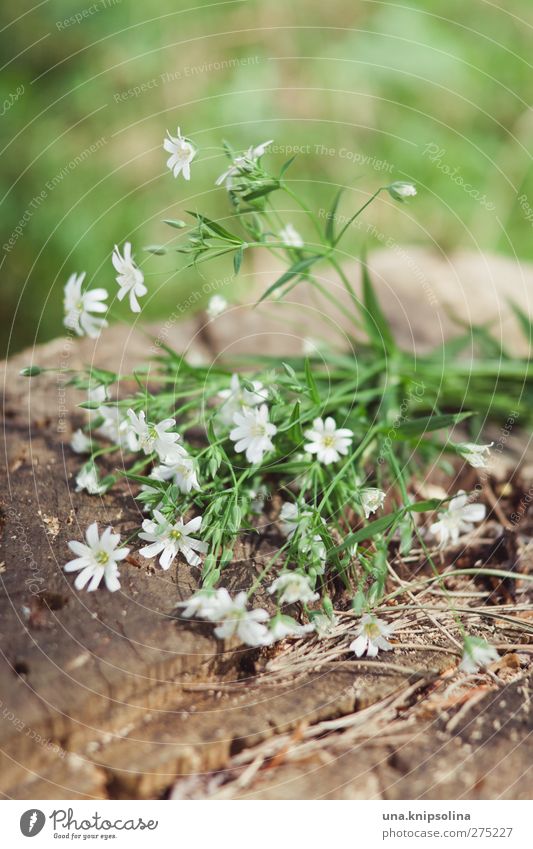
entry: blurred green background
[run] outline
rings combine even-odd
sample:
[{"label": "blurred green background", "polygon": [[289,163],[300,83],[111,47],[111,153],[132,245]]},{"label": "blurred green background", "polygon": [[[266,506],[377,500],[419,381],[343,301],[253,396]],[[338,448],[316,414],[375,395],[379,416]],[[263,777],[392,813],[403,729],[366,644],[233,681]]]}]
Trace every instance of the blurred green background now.
[{"label": "blurred green background", "polygon": [[[3,67],[1,78],[2,179],[1,246],[2,351],[12,351],[62,333],[62,288],[70,272],[86,270],[88,281],[117,292],[110,257],[114,243],[131,239],[155,297],[146,300],[146,315],[163,318],[199,282],[193,271],[178,275],[176,256],[151,257],[141,247],[171,237],[162,217],[182,217],[186,208],[199,209],[216,218],[227,214],[225,192],[213,183],[225,166],[219,143],[224,138],[243,148],[272,137],[280,148],[298,144],[306,149],[290,171],[293,180],[312,179],[306,195],[314,209],[328,203],[337,184],[352,186],[357,203],[384,182],[408,178],[416,182],[420,196],[399,216],[391,203],[379,201],[368,216],[378,229],[405,243],[424,243],[446,250],[462,247],[533,258],[533,182],[530,153],[533,118],[528,101],[531,91],[532,0],[469,0],[412,0],[408,3],[343,0],[315,3],[304,0],[247,0],[196,4],[197,0],[140,2],[103,0],[92,3],[52,0],[34,7],[4,3],[0,12]],[[190,183],[172,179],[161,143],[167,128],[173,133],[178,124],[199,148]],[[230,275],[229,262],[203,268],[208,279]],[[282,151],[272,157],[276,167],[287,158]],[[289,211],[287,216],[299,227],[299,219]]]}]

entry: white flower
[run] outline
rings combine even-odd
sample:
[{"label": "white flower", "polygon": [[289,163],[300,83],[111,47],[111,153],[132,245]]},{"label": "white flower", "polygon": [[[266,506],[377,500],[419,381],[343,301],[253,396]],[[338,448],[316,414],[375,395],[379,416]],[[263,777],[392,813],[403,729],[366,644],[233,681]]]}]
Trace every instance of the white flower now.
[{"label": "white flower", "polygon": [[115,246],[112,256],[113,266],[118,273],[116,279],[119,286],[119,291],[117,296],[120,301],[129,293],[129,297],[130,307],[132,311],[137,313],[141,311],[137,298],[146,294],[148,290],[144,283],[144,277],[143,273],[136,265],[131,256],[131,242],[125,242],[123,250],[123,256],[121,256],[118,246]]},{"label": "white flower", "polygon": [[216,620],[221,623],[215,629],[215,635],[221,639],[229,638],[235,635],[245,644],[254,647],[268,645],[272,642],[272,638],[267,628],[263,623],[269,619],[269,615],[264,609],[246,610],[247,596],[246,592],[240,592],[233,600],[225,590],[219,597],[214,611],[209,617],[212,621]]},{"label": "white flower", "polygon": [[190,534],[197,532],[201,528],[202,517],[198,516],[186,523],[179,519],[172,524],[160,511],[154,510],[153,514],[155,521],[148,519],[144,520],[142,525],[143,531],[138,536],[151,544],[140,549],[139,552],[143,557],[150,558],[162,553],[159,562],[163,569],[168,569],[177,555],[180,551],[191,566],[199,566],[202,560],[195,552],[206,553],[208,544],[193,538]]},{"label": "white flower", "polygon": [[100,494],[106,491],[106,487],[99,482],[95,465],[92,462],[83,466],[75,479],[77,485],[75,490],[78,492],[85,490],[92,495]]},{"label": "white flower", "polygon": [[200,486],[198,480],[194,460],[187,455],[179,456],[174,459],[168,459],[167,462],[156,467],[149,476],[157,480],[163,481],[172,479],[174,483],[182,493],[189,493],[192,489],[196,490],[200,490]]},{"label": "white flower", "polygon": [[252,171],[258,159],[262,157],[273,140],[269,140],[256,146],[252,146],[245,152],[235,157],[231,165],[217,178],[216,183],[217,186],[225,183],[228,190],[232,187],[234,177],[239,175],[248,171]]},{"label": "white flower", "polygon": [[286,246],[294,248],[304,248],[304,241],[302,237],[294,227],[292,223],[288,223],[279,233],[280,239]]},{"label": "white flower", "polygon": [[387,189],[393,199],[401,201],[408,197],[416,196],[417,192],[416,187],[412,184],[407,182],[399,181],[388,186]]},{"label": "white flower", "polygon": [[262,404],[259,408],[245,409],[240,413],[235,413],[233,419],[235,426],[230,433],[230,438],[235,444],[236,454],[245,451],[246,459],[252,464],[262,463],[263,455],[274,447],[271,439],[277,432],[276,426],[268,420],[269,411],[266,404]]},{"label": "white flower", "polygon": [[292,638],[301,637],[310,632],[314,631],[314,625],[310,623],[303,625],[299,623],[291,617],[280,613],[271,619],[269,626],[270,634],[273,642],[287,638]]},{"label": "white flower", "polygon": [[103,577],[108,590],[114,592],[120,588],[119,576],[117,562],[126,558],[129,552],[130,548],[117,548],[120,542],[120,535],[113,533],[111,527],[106,528],[100,537],[98,531],[98,526],[96,522],[88,527],[85,534],[86,544],[76,541],[68,542],[69,548],[78,556],[64,565],[64,572],[80,571],[74,582],[75,589],[81,590],[90,582],[87,588],[91,592],[97,589]]},{"label": "white flower", "polygon": [[236,412],[241,412],[246,409],[257,406],[267,400],[267,390],[263,388],[263,384],[258,381],[251,381],[252,391],[241,386],[238,374],[233,374],[230,383],[230,388],[226,390],[222,390],[218,393],[218,397],[223,401],[219,410],[219,417],[222,422],[228,426],[233,424],[233,418]]},{"label": "white flower", "polygon": [[353,651],[357,657],[362,657],[366,652],[369,657],[375,657],[379,650],[388,651],[392,649],[392,645],[388,642],[388,638],[394,630],[395,625],[390,625],[371,614],[365,614],[362,618],[357,634],[356,639],[350,644],[349,649]]},{"label": "white flower", "polygon": [[189,140],[183,137],[178,126],[177,135],[175,138],[167,131],[168,138],[164,139],[163,148],[171,155],[167,161],[167,166],[172,172],[174,177],[177,178],[181,172],[185,180],[190,181],[190,165],[196,154],[196,150]]},{"label": "white flower", "polygon": [[499,658],[497,650],[483,639],[478,637],[465,636],[464,641],[464,645],[463,656],[460,664],[459,669],[469,674],[474,673],[480,668],[485,667]]},{"label": "white flower", "polygon": [[348,450],[351,443],[353,434],[351,430],[344,428],[337,429],[335,421],[332,417],[327,417],[325,421],[321,418],[316,418],[313,422],[313,428],[305,431],[305,437],[311,441],[304,446],[306,451],[312,454],[316,454],[318,461],[327,465],[340,459],[340,455],[344,455],[348,454]]},{"label": "white flower", "polygon": [[224,312],[228,308],[228,303],[224,297],[218,294],[211,297],[208,304],[207,309],[207,313],[210,318],[215,318]]},{"label": "white flower", "polygon": [[221,590],[200,590],[188,599],[177,603],[175,607],[183,607],[182,615],[187,618],[194,617],[210,620],[216,617],[217,610],[221,608]]},{"label": "white flower", "polygon": [[103,418],[102,422],[96,429],[97,434],[122,447],[128,447],[132,450],[137,450],[137,448],[131,448],[132,441],[132,437],[130,433],[130,420],[122,416],[122,411],[118,406],[102,405],[98,411],[99,416]]},{"label": "white flower", "polygon": [[463,443],[456,446],[458,451],[471,466],[475,468],[487,468],[487,462],[493,442],[489,444],[483,445],[472,443]]},{"label": "white flower", "polygon": [[430,532],[439,539],[440,548],[444,548],[451,539],[453,545],[457,544],[459,537],[462,533],[470,533],[474,528],[474,523],[481,522],[485,517],[487,508],[482,504],[473,504],[469,503],[467,494],[461,490],[449,503],[448,509],[438,514],[439,521],[430,525]]},{"label": "white flower", "polygon": [[297,572],[285,572],[274,580],[268,591],[271,594],[279,593],[278,600],[280,604],[286,603],[291,604],[296,602],[309,603],[316,601],[319,597],[318,593],[313,592],[307,577]]},{"label": "white flower", "polygon": [[65,313],[64,326],[73,331],[79,336],[87,335],[91,338],[97,338],[101,330],[108,325],[106,319],[94,317],[91,313],[106,313],[107,307],[103,301],[107,300],[108,293],[104,288],[98,288],[82,292],[82,286],[85,276],[85,272],[78,275],[74,273],[69,278],[64,288],[64,309]]},{"label": "white flower", "polygon": [[170,418],[163,420],[159,423],[147,422],[144,411],[140,411],[138,416],[131,408],[127,412],[129,420],[128,439],[131,450],[136,451],[141,450],[148,455],[156,451],[161,461],[175,460],[179,457],[186,455],[185,449],[176,444],[181,436],[175,432],[168,432],[170,428],[175,426],[175,420]]},{"label": "white flower", "polygon": [[92,444],[90,438],[79,428],[73,433],[70,446],[74,452],[82,454],[91,452],[91,446]]},{"label": "white flower", "polygon": [[376,488],[369,488],[361,491],[360,496],[363,509],[365,516],[367,519],[375,512],[382,507],[386,496],[384,492]]}]

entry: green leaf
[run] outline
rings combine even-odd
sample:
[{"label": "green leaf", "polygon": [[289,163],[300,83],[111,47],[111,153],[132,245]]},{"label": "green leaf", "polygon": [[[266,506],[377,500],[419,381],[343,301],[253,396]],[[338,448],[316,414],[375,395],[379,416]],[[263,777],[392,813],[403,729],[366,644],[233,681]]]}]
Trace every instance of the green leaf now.
[{"label": "green leaf", "polygon": [[380,535],[391,526],[400,520],[406,513],[413,512],[423,512],[434,511],[442,504],[442,500],[438,499],[430,499],[405,506],[396,511],[385,515],[369,523],[364,527],[353,533],[346,536],[342,543],[333,550],[339,552],[361,541],[368,540]]},{"label": "green leaf", "polygon": [[333,245],[335,240],[335,223],[336,213],[340,199],[344,191],[344,188],[340,188],[334,199],[330,210],[327,214],[326,219],[325,238],[329,244]]},{"label": "green leaf", "polygon": [[300,421],[301,415],[301,408],[300,401],[296,401],[293,407],[291,414],[288,433],[289,438],[296,444],[300,444],[303,439],[303,434]]},{"label": "green leaf", "polygon": [[413,419],[402,424],[397,428],[391,428],[387,425],[383,425],[383,430],[387,430],[392,438],[397,439],[410,439],[424,434],[430,432],[454,426],[472,415],[472,411],[454,414],[435,414],[419,418]]},{"label": "green leaf", "polygon": [[527,314],[516,304],[511,301],[508,301],[509,305],[513,311],[525,336],[528,343],[531,344],[533,337],[533,323]]},{"label": "green leaf", "polygon": [[276,280],[276,282],[269,287],[261,297],[257,303],[259,304],[279,288],[294,278],[299,276],[305,272],[317,261],[321,258],[319,255],[314,255],[298,261],[294,264]]},{"label": "green leaf", "polygon": [[362,264],[363,303],[366,309],[363,313],[364,320],[369,338],[380,351],[384,349],[390,354],[396,352],[397,347],[388,323],[384,315],[377,299],[366,262],[363,256]]},{"label": "green leaf", "polygon": [[27,377],[32,377],[40,375],[42,372],[44,370],[37,366],[30,366],[32,367],[27,367],[19,371],[19,375]]},{"label": "green leaf", "polygon": [[144,251],[157,255],[164,255],[168,252],[167,248],[161,245],[149,245],[144,247]]},{"label": "green leaf", "polygon": [[317,387],[316,382],[313,375],[310,364],[309,359],[305,359],[305,375],[307,384],[310,391],[311,398],[315,404],[320,404],[321,400],[320,394]]},{"label": "green leaf", "polygon": [[279,189],[279,181],[267,183],[243,194],[242,196],[245,201],[248,202],[255,200],[271,193]]},{"label": "green leaf", "polygon": [[235,275],[238,275],[242,264],[243,256],[243,247],[240,247],[238,251],[234,255],[233,259],[234,271]]},{"label": "green leaf", "polygon": [[292,164],[296,158],[297,155],[294,155],[288,160],[284,163],[280,171],[279,178],[280,182],[283,177]]},{"label": "green leaf", "polygon": [[242,244],[242,240],[237,236],[233,234],[221,225],[214,221],[199,213],[197,213],[187,210],[187,213],[196,219],[201,224],[205,225],[211,231],[225,240],[238,244]]}]

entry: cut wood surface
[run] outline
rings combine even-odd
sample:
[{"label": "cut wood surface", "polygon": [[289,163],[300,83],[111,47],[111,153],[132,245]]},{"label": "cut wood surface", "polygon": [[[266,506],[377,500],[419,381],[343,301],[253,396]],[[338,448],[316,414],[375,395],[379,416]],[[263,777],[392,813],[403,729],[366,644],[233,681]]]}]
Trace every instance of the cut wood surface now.
[{"label": "cut wood surface", "polygon": [[[81,422],[80,393],[65,387],[65,369],[91,363],[126,373],[148,356],[155,337],[205,363],[248,352],[283,354],[301,352],[302,338],[331,338],[331,328],[312,298],[299,288],[290,295],[296,306],[237,307],[206,327],[200,318],[135,329],[113,328],[96,342],[59,339],[13,357],[4,368],[4,486],[1,494],[0,619],[0,790],[6,798],[155,798],[171,792],[176,798],[464,798],[531,797],[530,633],[508,632],[500,622],[492,624],[494,641],[520,645],[502,672],[469,683],[473,692],[456,699],[447,691],[459,657],[440,633],[430,645],[413,638],[415,644],[368,663],[350,661],[346,626],[331,640],[332,656],[318,652],[316,638],[259,652],[215,640],[209,627],[177,619],[173,606],[197,588],[199,574],[181,561],[166,572],[133,552],[121,568],[121,591],[77,592],[62,567],[69,557],[67,541],[81,538],[90,521],[112,526],[126,538],[143,520],[127,484],[100,498],[74,491],[74,478],[81,461],[68,446],[71,433]],[[477,320],[481,277],[492,281],[483,317],[513,326],[506,298],[515,264],[487,257],[485,269],[459,257],[450,262],[412,251],[439,306],[433,305],[434,322],[424,313],[410,263],[381,254],[374,258],[378,291],[392,292],[401,310],[385,295],[383,302],[405,344],[427,346],[437,331],[448,337],[453,329],[443,305],[470,298],[471,320]],[[259,544],[241,546],[224,580],[231,589],[247,588],[279,541],[274,520]],[[18,376],[19,369],[32,363],[60,370],[29,380]],[[510,441],[511,467],[523,455],[528,437]],[[521,267],[518,277],[532,294],[533,272]]]}]

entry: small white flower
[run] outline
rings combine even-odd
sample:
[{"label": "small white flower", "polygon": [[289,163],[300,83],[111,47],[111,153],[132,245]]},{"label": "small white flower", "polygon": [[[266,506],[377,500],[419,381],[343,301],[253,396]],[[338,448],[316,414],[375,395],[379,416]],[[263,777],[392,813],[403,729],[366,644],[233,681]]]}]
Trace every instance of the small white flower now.
[{"label": "small white flower", "polygon": [[408,197],[416,196],[417,192],[416,187],[412,184],[407,182],[399,181],[388,186],[387,189],[393,199],[401,201]]},{"label": "small white flower", "polygon": [[206,311],[209,317],[213,319],[220,315],[226,310],[228,306],[228,302],[223,296],[216,294],[211,297],[208,304]]},{"label": "small white flower", "polygon": [[208,620],[216,618],[217,611],[221,608],[222,599],[220,594],[222,590],[200,590],[188,599],[177,603],[175,607],[183,607],[182,615],[187,618],[195,617]]},{"label": "small white flower", "polygon": [[165,138],[163,145],[165,151],[171,154],[167,161],[167,166],[172,172],[174,177],[177,178],[181,172],[185,180],[190,181],[190,165],[196,154],[196,150],[189,140],[183,137],[178,126],[177,135],[175,138],[167,131],[168,138]]},{"label": "small white flower", "polygon": [[262,157],[273,140],[269,140],[256,146],[252,146],[245,152],[235,157],[231,165],[217,178],[216,183],[217,186],[225,184],[228,191],[232,186],[234,177],[247,172],[252,171],[258,159]]},{"label": "small white flower", "polygon": [[368,488],[360,492],[361,502],[365,516],[367,519],[375,512],[382,507],[386,496],[384,492],[376,488]]},{"label": "small white flower", "polygon": [[102,405],[98,411],[99,416],[103,419],[102,423],[95,429],[97,434],[122,447],[127,447],[131,450],[137,450],[136,448],[131,449],[132,437],[130,433],[130,420],[124,417],[120,408],[115,405]]},{"label": "small white flower", "polygon": [[189,493],[192,489],[196,490],[200,490],[200,486],[198,480],[194,460],[188,456],[184,455],[171,459],[155,468],[149,476],[157,480],[163,481],[172,479],[173,483],[177,486],[182,493]]},{"label": "small white flower", "polygon": [[119,286],[119,291],[117,296],[120,301],[129,293],[129,300],[131,311],[137,313],[141,311],[137,298],[145,295],[148,290],[144,283],[144,273],[136,266],[131,254],[131,242],[125,242],[123,250],[123,256],[121,256],[118,246],[115,246],[112,256],[113,266],[118,273],[116,279]]},{"label": "small white flower", "polygon": [[272,638],[267,628],[263,623],[270,619],[267,611],[261,608],[249,611],[246,610],[247,596],[246,592],[241,592],[232,600],[226,590],[224,596],[220,595],[216,608],[216,613],[210,614],[211,621],[217,620],[221,623],[215,628],[215,635],[221,639],[226,639],[235,635],[245,644],[254,647],[268,645],[272,642]]},{"label": "small white flower", "polygon": [[271,594],[279,593],[278,600],[280,604],[286,603],[291,604],[296,602],[311,603],[315,601],[319,598],[319,594],[314,592],[311,588],[308,577],[296,572],[285,572],[273,581],[268,591]]},{"label": "small white flower", "polygon": [[138,416],[131,408],[127,412],[129,420],[128,439],[131,450],[136,451],[141,450],[148,455],[156,451],[162,462],[176,459],[187,454],[185,449],[176,444],[181,436],[175,432],[169,432],[169,428],[176,426],[176,421],[170,418],[163,420],[159,423],[147,422],[144,411],[140,411]]},{"label": "small white flower", "polygon": [[203,517],[199,516],[185,523],[180,519],[173,523],[166,518],[160,511],[154,510],[153,514],[155,521],[148,519],[144,520],[142,526],[143,532],[139,533],[140,538],[151,544],[142,548],[138,551],[143,557],[150,558],[161,554],[159,562],[163,569],[168,569],[180,551],[191,566],[199,566],[202,559],[194,552],[206,553],[208,544],[189,536],[200,529]]},{"label": "small white flower", "polygon": [[233,424],[233,418],[236,412],[241,412],[246,409],[254,407],[266,401],[268,396],[267,391],[259,381],[252,381],[253,391],[242,387],[240,381],[238,374],[233,374],[230,383],[230,388],[219,392],[218,397],[224,402],[220,405],[219,414],[219,418],[225,425],[229,425]]},{"label": "small white flower", "polygon": [[365,614],[362,618],[360,625],[358,629],[356,639],[350,644],[349,649],[355,653],[357,657],[361,657],[366,653],[370,657],[375,657],[379,650],[388,651],[393,648],[388,639],[394,630],[394,626],[387,623],[371,614]]},{"label": "small white flower", "polygon": [[271,438],[278,432],[276,426],[268,420],[269,412],[266,403],[257,408],[245,409],[239,413],[235,413],[233,419],[235,426],[230,433],[230,438],[235,444],[236,453],[245,452],[246,459],[252,464],[262,463],[264,454],[274,448]]},{"label": "small white flower", "polygon": [[496,649],[480,637],[465,636],[464,640],[463,655],[459,669],[469,674],[475,673],[479,669],[486,666],[499,659],[499,655]]},{"label": "small white flower", "polygon": [[287,638],[294,638],[301,637],[308,633],[314,631],[314,624],[301,624],[291,617],[280,613],[271,619],[269,626],[270,634],[273,641],[278,641]]},{"label": "small white flower", "polygon": [[484,445],[472,443],[463,443],[456,446],[459,453],[473,468],[487,468],[488,464],[487,462],[493,442],[489,444]]},{"label": "small white flower", "polygon": [[99,482],[95,465],[92,463],[88,463],[83,466],[75,479],[77,485],[75,490],[78,492],[86,490],[88,494],[94,495],[103,493],[107,488]]},{"label": "small white flower", "polygon": [[82,292],[82,286],[85,276],[85,272],[78,275],[74,273],[69,278],[64,288],[64,309],[65,313],[64,326],[73,331],[79,336],[87,335],[91,338],[97,338],[101,330],[108,325],[106,319],[94,317],[91,313],[106,313],[107,307],[103,301],[107,300],[108,293],[104,288],[98,288]]},{"label": "small white flower", "polygon": [[70,446],[74,452],[82,454],[90,453],[92,444],[90,438],[79,428],[73,433]]},{"label": "small white flower", "polygon": [[321,418],[316,418],[313,422],[313,428],[305,431],[305,438],[311,441],[304,446],[306,451],[312,454],[316,454],[318,461],[327,464],[338,461],[341,455],[348,454],[349,447],[352,441],[353,434],[351,430],[344,428],[337,429],[335,421],[332,417],[327,417],[325,421]]},{"label": "small white flower", "polygon": [[487,508],[482,504],[470,504],[466,493],[461,490],[450,502],[446,510],[438,514],[439,520],[430,526],[430,532],[439,539],[440,548],[444,548],[451,539],[452,545],[456,545],[461,534],[471,532],[474,528],[474,523],[481,522],[485,517]]},{"label": "small white flower", "polygon": [[286,246],[294,248],[304,248],[304,241],[302,237],[292,224],[293,223],[289,223],[280,231],[279,235],[280,239]]},{"label": "small white flower", "polygon": [[117,563],[127,557],[130,548],[117,548],[120,542],[120,535],[113,533],[111,527],[106,528],[100,537],[98,531],[98,526],[96,522],[88,527],[85,534],[86,544],[76,541],[69,541],[68,546],[78,556],[64,565],[64,572],[78,571],[79,575],[75,579],[74,585],[76,589],[81,590],[88,584],[88,591],[96,590],[103,577],[108,591],[114,592],[120,588],[119,575]]},{"label": "small white flower", "polygon": [[312,338],[304,338],[302,342],[302,353],[306,356],[314,356],[318,354],[323,347],[322,343]]}]

